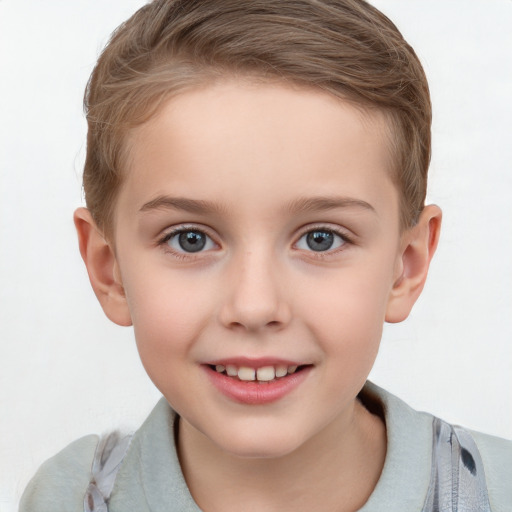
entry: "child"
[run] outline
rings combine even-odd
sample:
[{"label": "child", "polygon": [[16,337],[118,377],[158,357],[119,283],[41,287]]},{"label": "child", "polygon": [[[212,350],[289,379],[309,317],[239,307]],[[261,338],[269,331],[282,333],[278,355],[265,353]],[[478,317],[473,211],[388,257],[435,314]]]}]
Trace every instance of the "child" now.
[{"label": "child", "polygon": [[201,511],[233,510],[440,511],[506,511],[512,502],[512,486],[507,475],[512,459],[512,443],[455,427],[427,414],[415,412],[398,399],[366,381],[378,350],[383,323],[404,321],[421,292],[439,236],[441,212],[435,205],[424,206],[430,147],[431,110],[427,84],[419,61],[391,22],[368,4],[357,0],[215,0],[157,1],[148,4],[117,30],[94,70],[86,95],[89,130],[84,180],[87,208],[74,213],[81,251],[95,292],[107,316],[117,324],[134,326],[138,350],[149,376],[165,397],[133,437],[81,438],[45,464],[25,491],[20,510]]}]

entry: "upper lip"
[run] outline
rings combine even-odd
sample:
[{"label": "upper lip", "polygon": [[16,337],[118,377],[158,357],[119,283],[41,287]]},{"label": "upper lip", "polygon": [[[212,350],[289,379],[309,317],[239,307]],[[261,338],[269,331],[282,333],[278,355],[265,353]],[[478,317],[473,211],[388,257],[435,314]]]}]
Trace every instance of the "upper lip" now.
[{"label": "upper lip", "polygon": [[267,366],[302,366],[309,363],[307,363],[276,357],[260,357],[256,358],[242,357],[229,357],[227,358],[221,358],[205,362],[204,364],[215,366],[218,365],[233,365],[238,367],[259,368]]}]

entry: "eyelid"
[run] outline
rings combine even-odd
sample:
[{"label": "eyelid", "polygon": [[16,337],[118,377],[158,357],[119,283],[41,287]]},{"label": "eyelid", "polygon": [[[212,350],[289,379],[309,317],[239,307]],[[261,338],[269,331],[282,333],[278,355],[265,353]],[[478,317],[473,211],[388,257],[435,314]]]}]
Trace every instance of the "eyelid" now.
[{"label": "eyelid", "polygon": [[[299,229],[298,233],[295,237],[295,241],[292,245],[298,251],[304,252],[315,258],[326,258],[346,249],[346,245],[355,245],[355,237],[348,229],[328,223],[318,223],[316,224],[310,224]],[[193,259],[199,257],[203,257],[213,249],[203,250],[196,252],[177,251],[167,244],[170,239],[180,233],[191,231],[201,232],[211,240],[215,245],[217,249],[221,248],[221,244],[217,240],[219,237],[212,233],[213,230],[207,226],[195,224],[183,224],[179,225],[171,226],[164,231],[162,235],[157,238],[156,245],[160,246],[167,252],[181,259]],[[319,231],[329,231],[341,238],[345,242],[339,247],[323,251],[319,251],[300,249],[296,247],[299,240],[310,232]]]},{"label": "eyelid", "polygon": [[220,248],[220,244],[216,241],[216,237],[211,233],[211,229],[201,225],[193,224],[183,224],[181,225],[172,226],[166,229],[162,235],[157,238],[156,245],[162,247],[165,251],[174,255],[180,258],[190,258],[199,257],[211,251],[211,249],[203,250],[197,252],[177,251],[167,243],[176,235],[186,232],[198,232],[203,234],[212,241],[216,248]]},{"label": "eyelid", "polygon": [[[354,245],[355,243],[353,237],[347,229],[344,229],[339,226],[335,226],[328,223],[319,223],[317,224],[312,224],[301,228],[294,243],[294,247],[298,250],[313,254],[316,257],[327,257],[345,249],[347,245]],[[344,243],[339,247],[332,249],[328,249],[324,251],[317,251],[296,248],[298,242],[306,235],[315,231],[323,231],[330,232],[342,239]]]}]

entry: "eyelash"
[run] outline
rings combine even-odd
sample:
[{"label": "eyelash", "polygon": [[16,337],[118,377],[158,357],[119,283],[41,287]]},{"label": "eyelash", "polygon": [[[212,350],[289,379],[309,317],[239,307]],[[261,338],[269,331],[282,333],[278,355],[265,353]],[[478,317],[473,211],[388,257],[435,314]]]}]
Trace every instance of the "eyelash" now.
[{"label": "eyelash", "polygon": [[307,256],[317,259],[326,259],[335,256],[340,252],[346,250],[347,245],[354,245],[353,239],[343,230],[320,224],[316,226],[309,226],[306,230],[302,231],[294,245],[295,246],[305,237],[309,234],[316,232],[330,233],[340,238],[342,242],[340,246],[333,249],[329,248],[327,250],[323,251],[306,250]]},{"label": "eyelash", "polygon": [[157,245],[163,247],[165,251],[171,254],[178,259],[187,260],[194,259],[205,251],[200,250],[196,252],[179,251],[174,249],[169,245],[169,241],[173,239],[175,236],[186,233],[196,233],[204,236],[214,244],[218,245],[208,233],[203,229],[193,226],[181,226],[163,235],[157,242]]},{"label": "eyelash", "polygon": [[[163,247],[166,252],[170,253],[175,257],[179,259],[188,260],[196,258],[204,252],[202,248],[196,252],[178,251],[170,247],[169,243],[175,236],[186,233],[195,233],[203,235],[213,244],[218,245],[208,233],[204,229],[193,226],[181,226],[163,235],[157,242],[157,245]],[[340,238],[342,242],[340,246],[333,249],[328,248],[324,251],[304,250],[312,257],[320,259],[324,259],[334,255],[346,248],[346,245],[354,245],[354,241],[344,231],[323,225],[316,226],[308,226],[307,230],[302,231],[293,245],[296,246],[306,235],[316,232],[330,233]]]}]

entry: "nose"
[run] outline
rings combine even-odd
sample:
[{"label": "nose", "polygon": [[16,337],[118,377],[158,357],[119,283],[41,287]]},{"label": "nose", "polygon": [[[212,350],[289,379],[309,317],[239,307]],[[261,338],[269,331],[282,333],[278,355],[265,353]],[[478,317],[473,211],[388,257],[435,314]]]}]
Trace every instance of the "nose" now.
[{"label": "nose", "polygon": [[224,298],[220,311],[220,320],[223,325],[229,328],[249,331],[272,330],[279,330],[283,328],[290,322],[291,316],[290,304],[286,298],[287,294],[283,277],[272,258],[266,257],[260,252],[247,252],[232,262],[223,293]]}]

